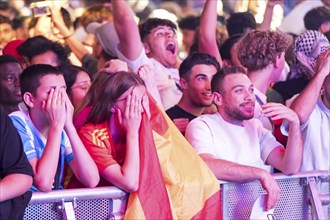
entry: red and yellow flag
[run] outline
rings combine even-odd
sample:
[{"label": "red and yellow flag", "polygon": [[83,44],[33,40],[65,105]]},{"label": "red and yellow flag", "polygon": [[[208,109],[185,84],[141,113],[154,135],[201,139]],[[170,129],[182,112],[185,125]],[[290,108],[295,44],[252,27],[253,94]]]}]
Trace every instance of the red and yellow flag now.
[{"label": "red and yellow flag", "polygon": [[151,117],[149,121],[144,115],[141,123],[140,136],[140,157],[141,159],[139,189],[136,193],[131,193],[129,199],[125,215],[125,219],[221,219],[220,190],[219,182],[208,167],[197,154],[168,117],[157,105],[150,97],[150,105]]}]

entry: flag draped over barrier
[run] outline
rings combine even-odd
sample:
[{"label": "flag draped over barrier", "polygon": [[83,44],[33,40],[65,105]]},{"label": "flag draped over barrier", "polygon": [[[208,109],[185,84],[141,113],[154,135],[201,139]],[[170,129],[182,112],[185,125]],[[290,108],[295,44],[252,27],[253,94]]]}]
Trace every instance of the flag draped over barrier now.
[{"label": "flag draped over barrier", "polygon": [[[158,107],[156,102],[149,95],[150,113],[150,118],[144,113],[142,119],[139,133],[140,141],[140,166],[139,187],[138,191],[130,194],[125,215],[125,219],[221,219],[220,188],[219,182],[205,163],[198,155],[162,109]],[[80,128],[82,123],[89,113],[91,108],[87,107],[81,113],[75,125]],[[95,140],[95,136],[93,130],[83,135],[82,140],[89,140],[86,142],[104,141],[103,139]],[[101,125],[93,126],[96,130],[103,128],[107,130],[107,122]],[[120,155],[126,155],[122,152],[116,152]],[[101,181],[100,185],[104,185],[104,181]],[[75,181],[72,181],[72,186],[74,186]]]},{"label": "flag draped over barrier", "polygon": [[129,199],[125,215],[125,219],[221,219],[220,190],[219,182],[207,166],[197,154],[168,117],[157,105],[150,97],[150,107],[151,119],[143,117],[140,132],[140,174],[139,189],[136,193],[131,193]]}]

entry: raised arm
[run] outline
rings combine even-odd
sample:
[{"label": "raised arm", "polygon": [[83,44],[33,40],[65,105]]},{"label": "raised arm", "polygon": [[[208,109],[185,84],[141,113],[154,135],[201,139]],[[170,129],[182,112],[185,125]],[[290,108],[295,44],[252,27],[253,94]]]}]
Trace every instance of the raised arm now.
[{"label": "raised arm", "polygon": [[113,59],[108,61],[107,61],[102,69],[100,69],[100,72],[105,72],[109,74],[112,74],[121,71],[128,71],[128,68],[127,63],[118,59]]},{"label": "raised arm", "polygon": [[260,180],[263,187],[267,193],[267,197],[266,210],[268,210],[275,207],[276,204],[279,199],[280,194],[280,190],[278,185],[271,175],[266,171],[262,169],[254,167],[242,165],[232,162],[220,159],[216,159],[215,157],[210,154],[200,154],[201,157],[206,163],[213,172],[218,179],[229,181],[239,181],[239,182],[243,181]]},{"label": "raised arm", "polygon": [[281,104],[277,103],[267,103],[262,106],[262,112],[266,117],[270,117],[274,120],[283,119],[287,121],[289,126],[289,131],[286,149],[280,146],[274,149],[269,155],[266,162],[286,174],[294,174],[300,170],[301,163],[303,150],[303,144],[301,135],[299,119],[297,115],[294,111],[287,107]]},{"label": "raised arm", "polygon": [[88,50],[87,50],[81,42],[73,35],[72,30],[68,29],[64,22],[64,21],[59,9],[55,8],[51,10],[51,17],[53,22],[55,26],[59,31],[66,43],[79,60],[81,61],[85,55],[89,54]]},{"label": "raised arm", "polygon": [[74,157],[69,164],[73,172],[80,182],[84,184],[87,187],[95,187],[98,183],[100,179],[99,175],[98,170],[95,163],[89,154],[78,135],[78,134],[73,124],[73,113],[74,109],[66,93],[64,93],[66,114],[66,119],[64,128],[70,142],[73,152]]},{"label": "raised arm", "polygon": [[307,121],[315,106],[319,97],[321,89],[325,79],[329,75],[330,63],[330,48],[328,50],[319,56],[315,70],[315,76],[313,77],[305,88],[293,102],[291,107],[298,115],[301,124],[303,124]]},{"label": "raised arm", "polygon": [[143,47],[140,37],[138,26],[136,22],[134,17],[135,15],[133,11],[126,1],[122,0],[112,0],[113,15],[113,19],[118,37],[120,41],[119,46],[120,51],[122,52],[124,56],[130,60],[135,60],[140,54]]},{"label": "raised arm", "polygon": [[146,87],[151,96],[152,96],[159,105],[159,106],[163,108],[161,98],[159,92],[155,83],[154,84],[155,80],[154,75],[155,75],[154,71],[151,66],[150,66],[146,64],[146,65],[141,66],[138,72],[138,74],[144,81],[146,85]]},{"label": "raised arm", "polygon": [[200,20],[199,31],[198,36],[199,52],[204,53],[206,53],[215,56],[218,61],[221,67],[222,65],[222,61],[218,47],[216,38],[217,18],[217,1],[213,0],[207,0],[204,6],[204,7]]},{"label": "raised arm", "polygon": [[270,30],[274,7],[277,4],[282,4],[283,2],[283,0],[268,0],[265,11],[263,20],[261,24],[259,25],[258,30],[262,30],[260,31],[266,30]]}]

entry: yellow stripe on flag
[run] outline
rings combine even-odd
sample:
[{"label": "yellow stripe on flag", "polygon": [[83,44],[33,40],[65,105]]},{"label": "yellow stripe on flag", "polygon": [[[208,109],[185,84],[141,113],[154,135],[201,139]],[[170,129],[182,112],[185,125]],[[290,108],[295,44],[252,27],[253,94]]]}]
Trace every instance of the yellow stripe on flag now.
[{"label": "yellow stripe on flag", "polygon": [[141,205],[139,198],[136,192],[130,194],[128,202],[127,207],[125,214],[125,219],[135,219],[133,220],[140,219],[146,219],[142,208]]},{"label": "yellow stripe on flag", "polygon": [[156,103],[149,98],[151,118],[142,117],[140,132],[140,161],[141,165],[140,170],[139,184],[140,184],[138,191],[130,195],[129,202],[125,216],[126,219],[221,219],[220,192],[220,186],[216,178],[208,167],[186,140],[168,117],[164,111],[160,110]]},{"label": "yellow stripe on flag", "polygon": [[[170,195],[171,201],[176,213],[177,219],[190,219],[203,208],[206,201],[212,196],[220,190],[219,182],[212,172],[205,163],[194,150],[168,117],[164,114],[166,120],[169,127],[165,134],[160,135],[155,132],[153,132],[157,150],[165,183]],[[219,210],[220,208],[220,197],[219,199]]]}]

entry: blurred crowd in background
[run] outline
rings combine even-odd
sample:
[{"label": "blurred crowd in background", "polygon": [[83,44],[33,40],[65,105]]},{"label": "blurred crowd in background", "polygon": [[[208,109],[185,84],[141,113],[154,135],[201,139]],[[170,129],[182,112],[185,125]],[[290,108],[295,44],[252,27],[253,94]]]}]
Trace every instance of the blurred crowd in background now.
[{"label": "blurred crowd in background", "polygon": [[[0,0],[0,54],[2,54],[3,47],[9,42],[14,39],[24,40],[30,37],[42,35],[52,40],[65,42],[55,34],[58,32],[52,23],[50,16],[42,16],[42,13],[51,13],[33,10],[33,3],[41,1],[29,0]],[[180,30],[178,34],[179,43],[182,42],[180,46],[180,57],[185,58],[194,38],[194,33],[198,26],[198,19],[202,10],[205,0],[130,0],[128,1],[135,12],[138,20],[143,21],[150,17],[167,18],[179,24]],[[93,21],[103,22],[112,20],[111,6],[110,1],[102,0],[89,1],[89,0],[56,0],[52,1],[44,1],[43,6],[46,5],[53,9],[61,7],[61,12],[67,26],[75,30],[75,35],[79,40],[87,45],[92,45],[91,37],[87,37],[86,26]],[[284,32],[292,34],[296,36],[302,33],[305,29],[303,19],[304,15],[311,9],[328,4],[327,1],[315,0],[279,0],[273,11],[271,26],[272,30],[278,29]],[[262,23],[268,0],[218,0],[218,25],[219,39],[221,44],[228,36],[226,28],[226,21],[230,15],[236,12],[244,12],[249,11],[254,17],[257,24]],[[94,12],[86,13],[86,9],[92,6],[95,7]],[[96,8],[97,5],[103,9]]]}]

